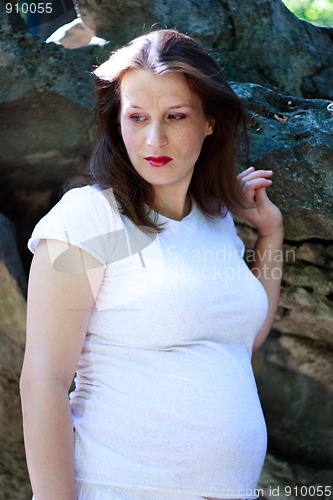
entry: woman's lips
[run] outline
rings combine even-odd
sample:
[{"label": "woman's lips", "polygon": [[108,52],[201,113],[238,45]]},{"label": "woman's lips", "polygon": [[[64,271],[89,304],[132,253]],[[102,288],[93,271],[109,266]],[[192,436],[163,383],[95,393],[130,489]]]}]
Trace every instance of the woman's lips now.
[{"label": "woman's lips", "polygon": [[156,167],[162,167],[174,159],[170,158],[172,157],[164,156],[149,156],[144,158],[151,166]]}]

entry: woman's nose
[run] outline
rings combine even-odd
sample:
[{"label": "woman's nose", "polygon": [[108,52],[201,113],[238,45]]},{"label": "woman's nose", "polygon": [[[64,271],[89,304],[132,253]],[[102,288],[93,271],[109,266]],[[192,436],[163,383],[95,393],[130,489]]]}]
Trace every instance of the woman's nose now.
[{"label": "woman's nose", "polygon": [[164,125],[160,123],[156,122],[152,122],[149,126],[147,131],[147,135],[146,142],[150,147],[158,148],[156,147],[162,147],[168,144],[168,141],[166,131]]}]

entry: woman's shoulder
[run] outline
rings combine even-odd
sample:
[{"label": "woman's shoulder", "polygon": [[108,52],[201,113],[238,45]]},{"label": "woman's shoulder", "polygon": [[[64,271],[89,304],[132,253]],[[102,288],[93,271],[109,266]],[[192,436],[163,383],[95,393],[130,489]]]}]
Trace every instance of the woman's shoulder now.
[{"label": "woman's shoulder", "polygon": [[114,194],[112,188],[105,189],[96,184],[88,185],[77,187],[72,188],[64,193],[62,197],[57,204],[64,203],[68,204],[72,203],[83,204],[88,204],[92,202],[99,203],[103,204],[109,208],[118,208]]},{"label": "woman's shoulder", "polygon": [[[73,245],[78,246],[94,254],[100,254],[100,247],[103,247],[103,251],[111,233],[123,228],[123,222],[112,189],[103,189],[95,185],[91,185],[71,189],[65,193],[56,205],[37,223],[29,240],[28,247],[33,252],[41,239],[54,239],[64,241]],[[90,251],[93,247],[94,252]]]},{"label": "woman's shoulder", "polygon": [[85,186],[72,188],[64,193],[60,200],[52,207],[45,217],[52,217],[61,214],[64,219],[68,220],[77,218],[84,223],[94,218],[105,220],[110,218],[116,221],[117,219],[121,220],[121,215],[112,188],[104,189],[96,185],[87,185]]}]

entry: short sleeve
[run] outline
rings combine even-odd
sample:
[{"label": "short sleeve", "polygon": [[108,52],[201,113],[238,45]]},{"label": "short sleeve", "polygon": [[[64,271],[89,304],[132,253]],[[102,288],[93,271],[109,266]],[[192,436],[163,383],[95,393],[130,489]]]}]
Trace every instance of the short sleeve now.
[{"label": "short sleeve", "polygon": [[75,188],[67,192],[57,204],[36,225],[28,242],[28,247],[33,253],[41,239],[53,239],[66,242],[70,245],[81,248],[96,258],[105,266],[109,263],[112,251],[112,234],[122,231],[123,225],[112,190],[102,190],[97,186],[85,186],[79,188]]}]

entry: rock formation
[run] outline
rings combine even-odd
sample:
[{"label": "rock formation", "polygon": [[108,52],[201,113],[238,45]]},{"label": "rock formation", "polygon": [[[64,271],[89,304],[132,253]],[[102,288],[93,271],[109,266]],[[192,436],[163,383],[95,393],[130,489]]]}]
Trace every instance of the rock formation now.
[{"label": "rock formation", "polygon": [[[302,485],[309,486],[320,483],[331,484],[333,476],[333,430],[332,426],[333,406],[333,293],[332,271],[333,241],[332,173],[331,164],[333,148],[333,116],[331,102],[323,100],[307,100],[279,94],[257,85],[235,83],[232,88],[247,102],[250,116],[249,125],[251,149],[250,163],[258,167],[270,168],[275,172],[271,197],[283,210],[285,222],[284,268],[281,297],[273,328],[268,339],[254,360],[255,373],[269,432],[269,452],[284,459],[277,468],[285,471],[281,477],[275,473],[277,458],[268,457],[263,478],[269,477],[272,485]],[[248,249],[252,248],[256,236],[254,231],[240,223],[238,229]]]},{"label": "rock formation", "polygon": [[25,314],[26,306],[22,292],[25,288],[25,278],[16,246],[14,229],[9,220],[0,213],[0,395],[0,440],[1,444],[0,465],[0,499],[11,498],[18,500],[28,498],[29,490],[23,447],[23,441],[21,421],[21,413],[18,386],[18,379],[21,368],[25,338]]},{"label": "rock formation", "polygon": [[85,21],[112,44],[122,44],[148,30],[155,24],[159,27],[175,28],[192,36],[200,41],[219,58],[228,79],[243,82],[254,82],[286,94],[315,98],[332,98],[333,63],[332,28],[319,28],[298,19],[288,10],[280,0],[184,0],[180,2],[176,0],[129,0],[125,2],[121,0],[79,0],[80,11]]},{"label": "rock formation", "polygon": [[[265,498],[270,498],[269,488],[280,486],[279,498],[297,499],[294,491],[289,497],[282,489],[286,486],[332,484],[333,476],[333,306],[332,262],[333,258],[333,180],[331,163],[333,154],[333,108],[328,98],[332,97],[332,52],[331,30],[316,28],[295,18],[279,0],[254,0],[248,3],[237,0],[186,0],[182,2],[136,1],[80,0],[82,17],[111,43],[104,47],[87,47],[70,51],[54,45],[41,45],[20,27],[13,31],[14,24],[0,8],[0,137],[0,213],[0,262],[0,389],[2,394],[0,412],[0,441],[6,448],[0,459],[0,499],[27,500],[30,494],[24,459],[17,383],[23,355],[26,277],[15,249],[17,240],[21,258],[27,270],[31,259],[25,245],[34,224],[58,200],[60,184],[72,173],[86,166],[95,135],[92,66],[105,60],[109,51],[149,28],[155,22],[188,32],[219,56],[234,89],[248,104],[251,153],[248,164],[275,170],[271,197],[283,210],[286,228],[285,247],[285,266],[280,304],[270,337],[253,361],[269,433],[269,451],[259,487],[264,488]],[[256,233],[239,219],[238,230],[250,250]],[[314,498],[310,493],[301,498]]]}]

